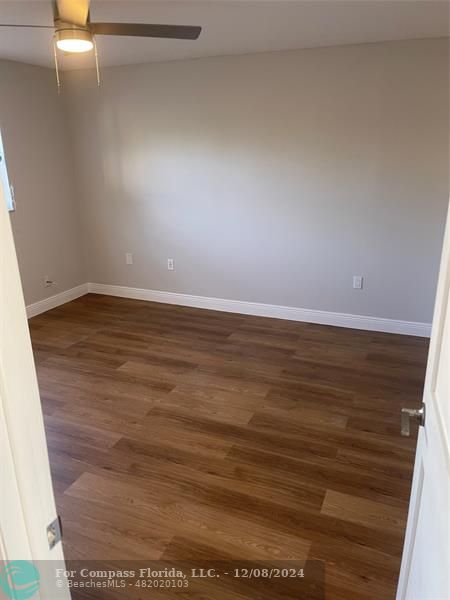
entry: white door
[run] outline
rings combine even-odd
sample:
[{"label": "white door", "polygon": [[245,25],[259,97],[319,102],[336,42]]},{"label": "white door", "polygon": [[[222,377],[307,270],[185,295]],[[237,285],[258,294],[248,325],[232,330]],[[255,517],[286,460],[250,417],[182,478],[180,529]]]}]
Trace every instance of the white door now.
[{"label": "white door", "polygon": [[[40,400],[15,249],[4,195],[0,182],[0,556],[3,561],[27,561],[33,563],[37,561],[63,561],[63,552],[61,542],[50,548],[47,528],[57,517],[50,473]],[[0,598],[9,597],[15,584],[13,575],[5,579],[5,567],[12,566],[4,563],[0,565]],[[43,576],[38,583],[33,582],[40,589],[31,597],[51,600],[55,597],[52,590],[48,590],[46,580]],[[69,599],[70,595],[66,592],[64,598]]]},{"label": "white door", "polygon": [[425,417],[424,426],[420,427],[417,447],[411,499],[397,596],[397,600],[450,600],[450,592],[450,454],[450,294],[450,214],[449,210],[441,264],[424,392]]}]

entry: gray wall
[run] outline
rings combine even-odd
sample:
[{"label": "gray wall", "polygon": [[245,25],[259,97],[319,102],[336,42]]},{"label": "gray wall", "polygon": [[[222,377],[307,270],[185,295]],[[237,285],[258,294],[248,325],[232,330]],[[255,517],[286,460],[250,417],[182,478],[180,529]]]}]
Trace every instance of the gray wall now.
[{"label": "gray wall", "polygon": [[[93,71],[68,72],[64,83],[80,179],[80,203],[89,281],[406,320],[430,322],[448,197],[448,41],[424,40],[306,50],[110,68],[102,70],[102,88],[97,90]],[[353,274],[365,276],[364,291],[352,290]],[[134,265],[125,265],[125,252],[134,253]],[[167,257],[175,258],[175,272],[167,271]]]},{"label": "gray wall", "polygon": [[[10,180],[15,188],[17,211],[11,217],[26,304],[30,304],[85,282],[86,276],[82,259],[79,214],[73,185],[74,177],[72,150],[68,137],[67,120],[63,101],[57,94],[54,74],[51,70],[8,61],[0,61],[0,121]],[[48,276],[59,283],[56,287],[44,288],[44,276]]]},{"label": "gray wall", "polygon": [[[28,304],[88,281],[424,322],[431,320],[448,193],[448,41],[422,40],[174,62],[104,69],[102,88],[97,90],[93,71],[67,72],[61,98],[56,93],[53,71],[5,61],[0,61],[0,118],[11,180],[15,184],[18,209],[12,218],[26,300]],[[352,290],[352,274],[366,277],[363,291]],[[58,288],[43,288],[45,274],[58,281]],[[175,258],[175,272],[167,272],[167,257]],[[133,252],[134,265],[125,265],[125,252]]]}]

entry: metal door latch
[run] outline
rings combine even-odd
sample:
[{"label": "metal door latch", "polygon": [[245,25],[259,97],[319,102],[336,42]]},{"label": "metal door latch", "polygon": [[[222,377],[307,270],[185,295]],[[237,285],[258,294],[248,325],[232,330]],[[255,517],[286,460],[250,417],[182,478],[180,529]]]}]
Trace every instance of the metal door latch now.
[{"label": "metal door latch", "polygon": [[49,548],[52,549],[56,544],[62,540],[62,525],[60,515],[47,527],[47,536],[49,544]]},{"label": "metal door latch", "polygon": [[410,418],[415,418],[418,422],[420,426],[424,426],[425,422],[425,405],[423,402],[420,409],[402,408],[401,411],[401,436],[410,436]]}]

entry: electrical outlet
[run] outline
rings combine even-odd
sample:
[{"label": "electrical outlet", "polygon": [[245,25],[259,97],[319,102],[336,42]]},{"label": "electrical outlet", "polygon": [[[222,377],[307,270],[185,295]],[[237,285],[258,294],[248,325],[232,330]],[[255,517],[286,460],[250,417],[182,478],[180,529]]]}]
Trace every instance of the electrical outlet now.
[{"label": "electrical outlet", "polygon": [[132,265],[133,263],[133,254],[131,253],[127,253],[125,254],[126,264],[128,265]]},{"label": "electrical outlet", "polygon": [[52,287],[57,285],[57,282],[51,280],[49,276],[45,276],[44,279],[44,287]]},{"label": "electrical outlet", "polygon": [[168,258],[167,263],[167,268],[169,271],[173,271],[174,269],[174,259],[170,258]]},{"label": "electrical outlet", "polygon": [[353,276],[353,289],[357,289],[359,290],[363,289],[363,276]]}]

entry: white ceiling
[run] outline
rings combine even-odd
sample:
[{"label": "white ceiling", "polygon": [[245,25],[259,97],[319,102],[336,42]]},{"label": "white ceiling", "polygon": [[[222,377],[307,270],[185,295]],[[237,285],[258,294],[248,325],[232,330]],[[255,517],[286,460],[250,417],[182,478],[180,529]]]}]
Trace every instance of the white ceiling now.
[{"label": "white ceiling", "polygon": [[[101,66],[105,66],[222,55],[394,40],[449,36],[448,2],[431,0],[274,0],[249,0],[245,1],[225,0],[162,0],[93,0],[91,4],[91,21],[168,23],[200,25],[204,28],[198,41],[185,41],[97,36]],[[0,58],[15,60],[49,67],[53,67],[52,30],[0,28]],[[0,23],[52,24],[51,2],[42,0],[0,0]],[[66,69],[93,67],[93,57],[91,53],[83,56],[62,56],[62,67]]]}]

